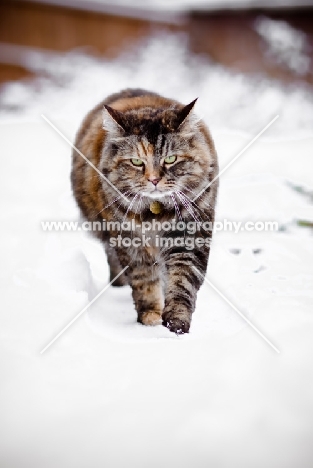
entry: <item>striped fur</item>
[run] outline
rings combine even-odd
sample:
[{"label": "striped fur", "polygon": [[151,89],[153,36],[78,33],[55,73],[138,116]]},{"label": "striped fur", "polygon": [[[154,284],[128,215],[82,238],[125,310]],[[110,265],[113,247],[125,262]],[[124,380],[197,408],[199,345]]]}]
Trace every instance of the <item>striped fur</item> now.
[{"label": "striped fur", "polygon": [[[193,108],[195,101],[186,106],[148,91],[137,89],[128,89],[109,97],[92,110],[85,118],[77,134],[75,145],[117,189],[127,197],[128,201],[119,195],[77,152],[73,151],[72,184],[74,194],[83,216],[90,221],[134,221],[137,228],[135,232],[119,232],[114,229],[97,233],[105,247],[111,272],[111,281],[125,266],[130,266],[115,282],[114,286],[131,285],[139,322],[148,325],[162,323],[175,333],[188,333],[196,301],[196,296],[203,279],[192,269],[193,264],[204,276],[207,268],[210,248],[208,240],[212,234],[202,229],[188,238],[203,238],[204,245],[190,250],[176,243],[179,237],[183,242],[187,234],[181,231],[150,232],[151,241],[149,246],[125,247],[111,244],[120,233],[124,237],[142,237],[140,226],[147,221],[171,222],[173,218],[189,221],[214,221],[215,203],[218,185],[216,180],[195,202],[190,201],[218,174],[217,157],[212,138],[205,124],[194,115]],[[154,215],[149,208],[153,199],[161,202],[162,212]],[[166,164],[163,159],[174,154],[177,158],[173,164]],[[144,161],[143,166],[135,166],[131,161],[132,157]],[[156,236],[162,236],[163,247],[156,245]],[[152,182],[153,179],[160,179],[156,187]]]}]

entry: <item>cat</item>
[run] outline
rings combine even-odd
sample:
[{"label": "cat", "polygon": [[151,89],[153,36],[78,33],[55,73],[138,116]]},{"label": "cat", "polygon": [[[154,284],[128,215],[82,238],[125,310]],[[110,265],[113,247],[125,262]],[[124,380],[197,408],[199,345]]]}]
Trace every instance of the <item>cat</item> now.
[{"label": "cat", "polygon": [[[218,164],[216,151],[208,128],[193,112],[196,99],[187,105],[142,89],[127,89],[108,97],[87,114],[76,136],[75,145],[79,153],[74,148],[71,177],[73,193],[84,218],[89,221],[111,222],[112,228],[94,232],[104,244],[110,269],[110,280],[113,286],[130,285],[139,323],[146,325],[164,324],[172,333],[181,334],[189,332],[192,314],[195,308],[197,293],[207,269],[212,231],[202,229],[200,222],[207,221],[214,222],[215,206],[218,187]],[[122,230],[112,222],[133,222],[134,232]],[[198,223],[199,229],[190,235],[186,230],[187,222]],[[194,240],[202,239],[193,249],[183,244],[187,237]],[[159,227],[143,234],[143,228],[150,222]],[[179,228],[167,229],[174,220],[184,222]],[[128,244],[136,237],[136,246]],[[149,234],[150,244],[144,237]],[[143,240],[142,245],[138,245],[138,239]],[[194,199],[202,191],[201,195]]]}]

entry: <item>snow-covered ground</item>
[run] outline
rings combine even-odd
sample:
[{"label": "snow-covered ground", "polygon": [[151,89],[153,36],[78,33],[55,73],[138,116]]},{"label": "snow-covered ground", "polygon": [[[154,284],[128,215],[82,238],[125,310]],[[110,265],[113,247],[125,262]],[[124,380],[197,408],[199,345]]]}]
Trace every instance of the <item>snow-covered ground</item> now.
[{"label": "snow-covered ground", "polygon": [[[0,132],[2,155],[1,186],[1,347],[1,434],[0,465],[6,468],[168,467],[309,468],[313,463],[311,436],[313,429],[312,309],[313,289],[312,256],[313,252],[312,229],[298,226],[297,220],[313,221],[312,99],[308,91],[300,88],[287,90],[260,79],[252,81],[196,59],[189,59],[182,44],[171,38],[157,38],[137,52],[136,68],[127,57],[115,62],[102,62],[76,55],[45,61],[40,56],[34,66],[46,70],[47,78],[36,85],[11,84],[3,94]],[[214,238],[208,273],[209,280],[281,351],[279,355],[206,283],[200,291],[190,335],[177,337],[162,327],[150,328],[137,325],[129,288],[109,289],[42,356],[39,351],[108,283],[108,269],[101,245],[83,232],[42,232],[42,220],[76,220],[78,215],[69,184],[70,147],[39,115],[43,112],[71,140],[84,113],[104,96],[125,86],[144,86],[187,102],[198,95],[197,112],[211,124],[222,168],[278,113],[279,118],[262,138],[256,142],[222,175],[217,213],[219,220],[245,221],[278,220],[279,232],[217,232]]]}]

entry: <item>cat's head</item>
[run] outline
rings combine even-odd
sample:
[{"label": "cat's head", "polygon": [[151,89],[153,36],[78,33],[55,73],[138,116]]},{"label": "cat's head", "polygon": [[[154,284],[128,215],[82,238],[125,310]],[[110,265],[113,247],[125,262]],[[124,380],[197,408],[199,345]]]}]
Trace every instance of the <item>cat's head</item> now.
[{"label": "cat's head", "polygon": [[143,107],[124,111],[114,109],[106,104],[104,111],[104,128],[106,132],[106,139],[101,162],[101,169],[106,177],[124,194],[131,200],[136,194],[141,201],[143,207],[153,199],[162,199],[162,203],[173,205],[173,196],[179,202],[179,191],[193,198],[209,183],[209,175],[212,170],[213,154],[214,148],[209,135],[201,121],[195,115],[193,111],[196,99],[189,104],[185,106],[175,102],[164,108]]}]

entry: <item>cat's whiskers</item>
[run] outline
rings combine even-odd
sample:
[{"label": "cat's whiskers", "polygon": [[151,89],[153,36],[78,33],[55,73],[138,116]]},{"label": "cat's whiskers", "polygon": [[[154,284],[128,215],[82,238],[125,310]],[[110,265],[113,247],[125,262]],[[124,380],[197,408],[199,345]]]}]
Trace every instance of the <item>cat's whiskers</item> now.
[{"label": "cat's whiskers", "polygon": [[[178,183],[175,184],[180,188],[184,190],[186,190],[190,192],[194,195],[197,195],[197,192],[194,191],[189,188]],[[201,202],[208,208],[212,208],[212,207],[206,200],[202,199]],[[187,197],[194,205],[198,207],[198,205],[194,203],[195,202],[188,197]],[[203,193],[198,197],[200,202],[200,198],[206,194]],[[186,193],[185,196],[187,196]]]},{"label": "cat's whiskers", "polygon": [[[121,206],[123,202],[123,200],[122,198],[117,206],[114,206],[114,204],[111,208],[112,210],[113,208],[114,214],[117,220],[120,219],[120,213],[117,212],[117,211]],[[129,190],[128,195],[132,194],[132,190]]]},{"label": "cat's whiskers", "polygon": [[135,194],[127,209],[127,210],[122,220],[122,225],[125,220],[129,211],[133,205],[137,197],[140,195],[139,192],[136,194]]},{"label": "cat's whiskers", "polygon": [[[200,227],[206,234],[207,232],[202,226],[203,220],[200,213],[201,222],[200,220]],[[185,199],[185,200],[187,204],[189,199],[191,203],[192,202],[187,195],[180,192],[181,196],[186,197],[187,197],[188,200]],[[203,213],[205,216],[209,221],[210,223],[212,220],[212,218],[208,216],[207,215],[204,211]],[[196,208],[201,211],[200,208],[197,207],[197,205],[195,205]],[[193,208],[189,203],[189,205],[191,209]],[[186,207],[187,211],[189,210]]]},{"label": "cat's whiskers", "polygon": [[142,211],[144,207],[143,197],[141,193],[140,195],[140,211],[139,216],[140,214],[140,220],[142,220]]},{"label": "cat's whiskers", "polygon": [[[140,193],[136,194],[140,196],[140,197],[137,202],[136,208],[134,214],[135,215],[131,218],[134,220],[138,212],[139,204],[141,207],[142,199],[142,195]],[[133,238],[133,230],[131,230],[131,238]]]},{"label": "cat's whiskers", "polygon": [[[200,212],[202,212],[205,217],[211,221],[211,218],[200,208],[199,207],[194,201],[189,198],[186,194],[181,191],[180,190],[180,194],[187,199],[186,202],[188,201],[191,203],[189,204],[195,205],[191,208],[195,209],[194,208],[198,210]],[[201,218],[202,221],[202,217],[200,213],[199,214],[199,215]]]},{"label": "cat's whiskers", "polygon": [[137,203],[136,210],[134,214],[133,219],[134,219],[138,212],[139,204],[141,207],[142,200],[142,196],[139,192],[139,195],[140,197]]},{"label": "cat's whiskers", "polygon": [[[202,217],[203,216],[210,221],[211,221],[211,217],[204,211],[200,208],[199,208],[197,204],[192,201],[187,195],[182,192],[180,192],[182,196],[186,199],[186,201],[192,208],[197,210],[198,211],[198,215],[201,219],[201,222],[205,222],[204,221]],[[192,206],[193,205],[195,206]]]},{"label": "cat's whiskers", "polygon": [[175,211],[177,215],[180,220],[181,221],[182,221],[182,217],[180,212],[179,207],[176,201],[174,194],[172,194],[170,195],[173,202],[173,203],[175,210]]},{"label": "cat's whiskers", "polygon": [[194,194],[195,193],[191,188],[187,187],[184,185],[177,183],[176,184],[177,187],[192,193]]},{"label": "cat's whiskers", "polygon": [[191,215],[193,219],[197,222],[199,222],[196,217],[194,213],[190,208],[190,207],[184,198],[182,198],[182,196],[176,192],[176,194],[179,199],[181,203],[189,214]]},{"label": "cat's whiskers", "polygon": [[192,205],[189,202],[180,191],[176,191],[175,193],[176,193],[181,202],[185,208],[193,218],[196,222],[201,223],[201,220],[197,219],[197,216],[193,209]]},{"label": "cat's whiskers", "polygon": [[101,210],[95,215],[95,218],[100,214],[107,208],[109,207],[114,203],[121,198],[123,197],[121,196],[126,196],[132,191],[130,190],[129,190],[125,192],[121,192],[122,194],[117,197],[112,201],[108,204]]}]

